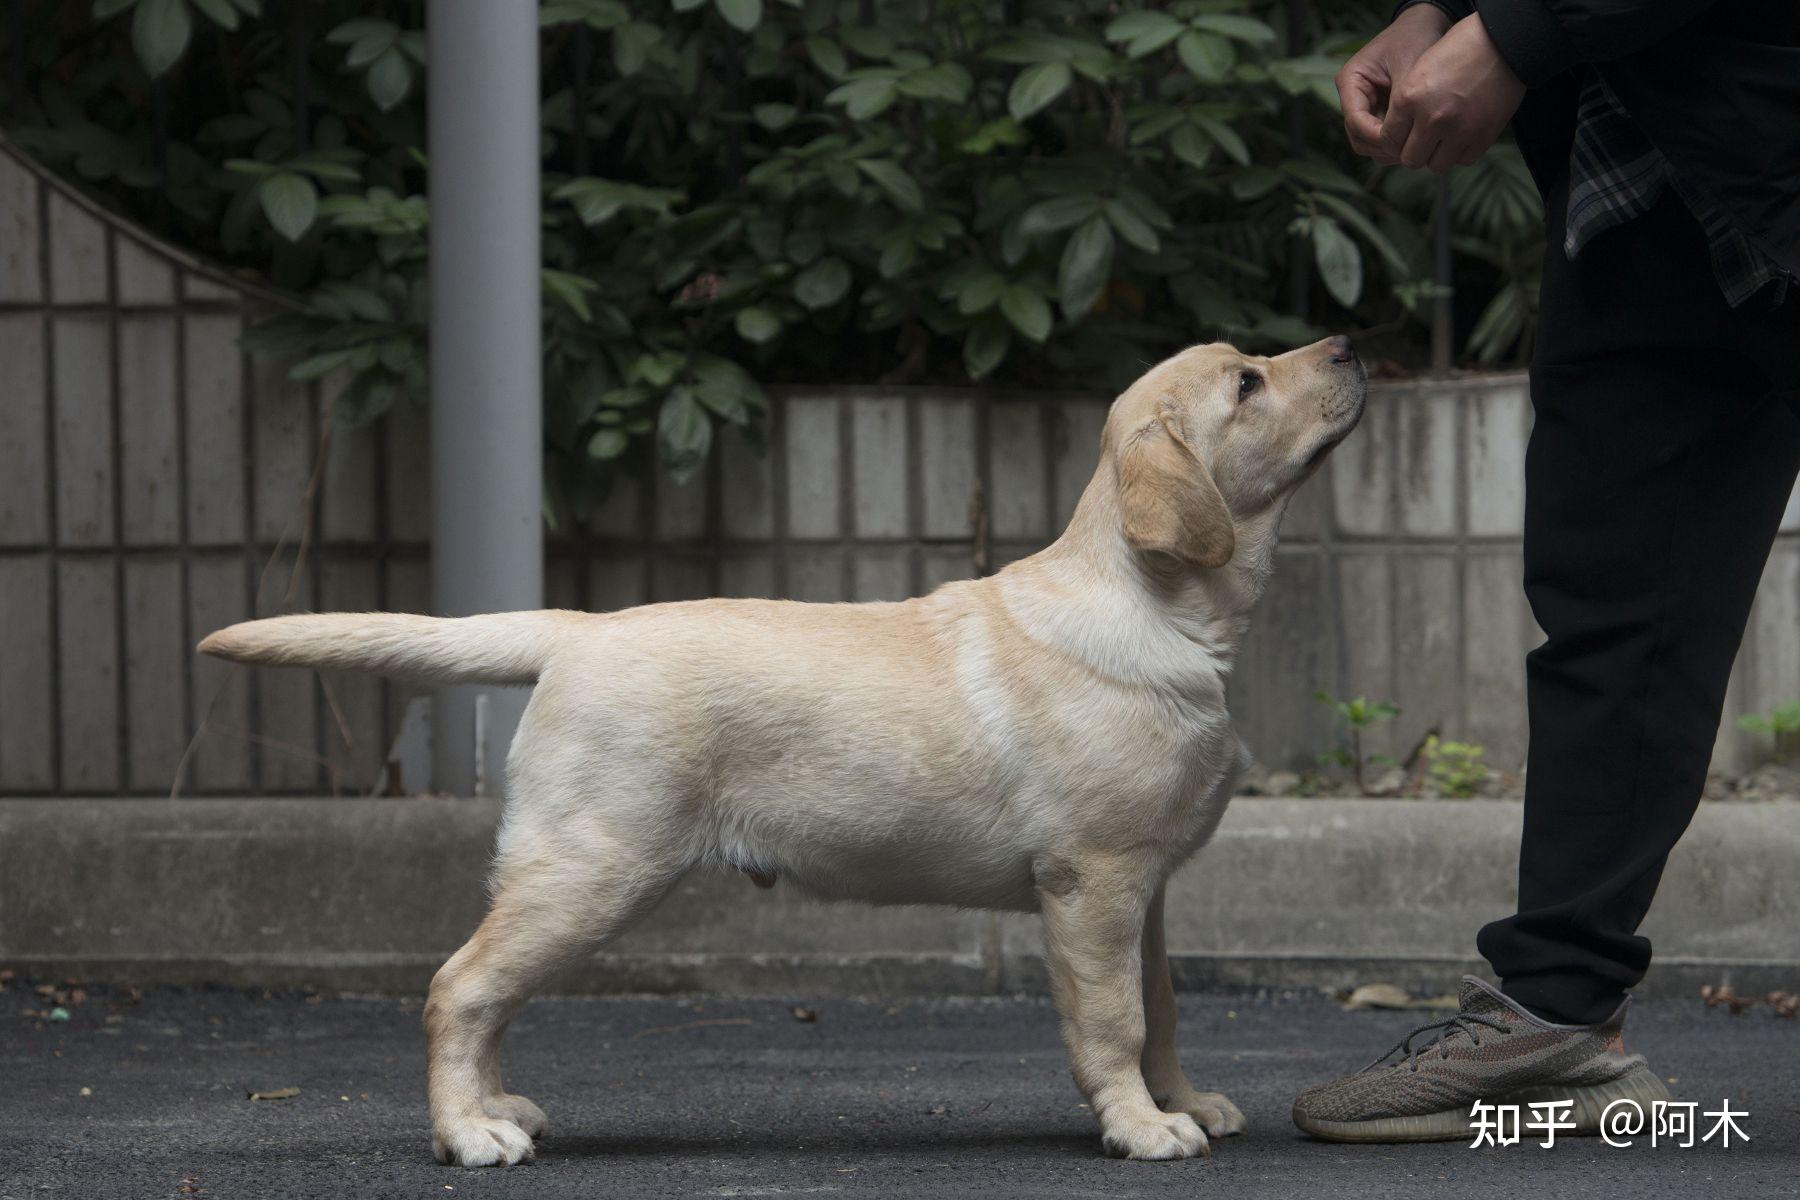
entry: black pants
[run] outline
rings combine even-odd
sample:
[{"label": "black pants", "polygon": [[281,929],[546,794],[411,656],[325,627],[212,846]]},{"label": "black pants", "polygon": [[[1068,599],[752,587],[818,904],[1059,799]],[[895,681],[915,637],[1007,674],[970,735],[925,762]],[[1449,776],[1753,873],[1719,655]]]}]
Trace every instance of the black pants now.
[{"label": "black pants", "polygon": [[1551,179],[1545,190],[1549,239],[1531,384],[1535,421],[1526,457],[1525,588],[1546,641],[1526,659],[1530,739],[1517,915],[1484,927],[1477,943],[1510,996],[1554,1020],[1587,1024],[1605,1019],[1648,968],[1650,943],[1637,935],[1670,851],[1689,824],[1702,792],[1729,677],[1758,583],[1800,462],[1800,315],[1800,294],[1777,307],[1769,288],[1735,311],[1721,298],[1699,225],[1672,193],[1651,213],[1594,239],[1573,264],[1560,251],[1567,181]]}]

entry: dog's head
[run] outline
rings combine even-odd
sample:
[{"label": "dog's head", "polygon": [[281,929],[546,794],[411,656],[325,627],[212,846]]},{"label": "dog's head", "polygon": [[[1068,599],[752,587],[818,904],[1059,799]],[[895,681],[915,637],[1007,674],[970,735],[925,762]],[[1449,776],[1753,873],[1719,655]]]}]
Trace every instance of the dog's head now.
[{"label": "dog's head", "polygon": [[1359,421],[1364,406],[1365,373],[1348,339],[1339,335],[1272,358],[1247,354],[1221,343],[1188,348],[1151,369],[1114,403],[1105,428],[1101,455],[1112,464],[1123,536],[1135,550],[1169,555],[1193,566],[1219,567],[1233,559],[1238,523],[1281,505]]}]

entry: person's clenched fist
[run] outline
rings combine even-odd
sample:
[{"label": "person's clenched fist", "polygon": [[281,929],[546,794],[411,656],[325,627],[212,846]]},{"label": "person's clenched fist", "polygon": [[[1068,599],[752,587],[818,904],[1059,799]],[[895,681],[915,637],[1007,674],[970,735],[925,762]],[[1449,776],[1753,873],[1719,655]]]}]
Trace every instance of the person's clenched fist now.
[{"label": "person's clenched fist", "polygon": [[1494,143],[1522,101],[1526,88],[1496,49],[1478,15],[1462,19],[1420,55],[1394,88],[1380,127],[1374,158],[1441,174],[1454,165],[1468,165],[1478,160]]},{"label": "person's clenched fist", "polygon": [[1389,112],[1395,87],[1407,77],[1420,57],[1445,35],[1451,24],[1445,12],[1427,3],[1410,8],[1346,62],[1335,78],[1349,142],[1357,153],[1390,164],[1398,161],[1398,154],[1388,155],[1381,145],[1383,117]]}]

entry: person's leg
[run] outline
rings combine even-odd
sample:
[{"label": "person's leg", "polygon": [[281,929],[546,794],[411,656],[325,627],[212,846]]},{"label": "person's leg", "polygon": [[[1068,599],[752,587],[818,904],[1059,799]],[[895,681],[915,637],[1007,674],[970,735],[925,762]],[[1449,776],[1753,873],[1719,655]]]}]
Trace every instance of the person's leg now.
[{"label": "person's leg", "polygon": [[1650,943],[1637,935],[1670,851],[1687,826],[1701,796],[1731,668],[1774,534],[1800,464],[1800,420],[1778,396],[1753,338],[1781,331],[1800,337],[1800,313],[1727,309],[1713,281],[1697,223],[1671,198],[1650,215],[1594,241],[1574,265],[1551,254],[1543,290],[1541,343],[1531,372],[1535,422],[1526,462],[1525,590],[1547,641],[1528,656],[1529,752],[1517,915],[1484,927],[1477,942],[1509,997],[1554,1022],[1591,1025],[1605,1020],[1649,966]]}]

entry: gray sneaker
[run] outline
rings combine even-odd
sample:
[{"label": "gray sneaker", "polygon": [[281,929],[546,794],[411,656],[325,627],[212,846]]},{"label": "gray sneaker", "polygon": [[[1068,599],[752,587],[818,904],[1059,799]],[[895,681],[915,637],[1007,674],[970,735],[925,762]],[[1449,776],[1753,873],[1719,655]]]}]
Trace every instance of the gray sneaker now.
[{"label": "gray sneaker", "polygon": [[1669,1091],[1640,1055],[1626,1053],[1621,1033],[1629,1000],[1605,1022],[1591,1026],[1558,1025],[1537,1018],[1479,979],[1464,977],[1457,1016],[1418,1028],[1364,1070],[1309,1089],[1296,1100],[1292,1116],[1299,1129],[1321,1139],[1342,1142],[1403,1142],[1447,1140],[1473,1137],[1470,1110],[1475,1101],[1526,1106],[1535,1102],[1572,1100],[1567,1116],[1577,1127],[1558,1132],[1596,1135],[1602,1114],[1613,1101],[1629,1098],[1648,1112],[1653,1101],[1670,1099]]}]

